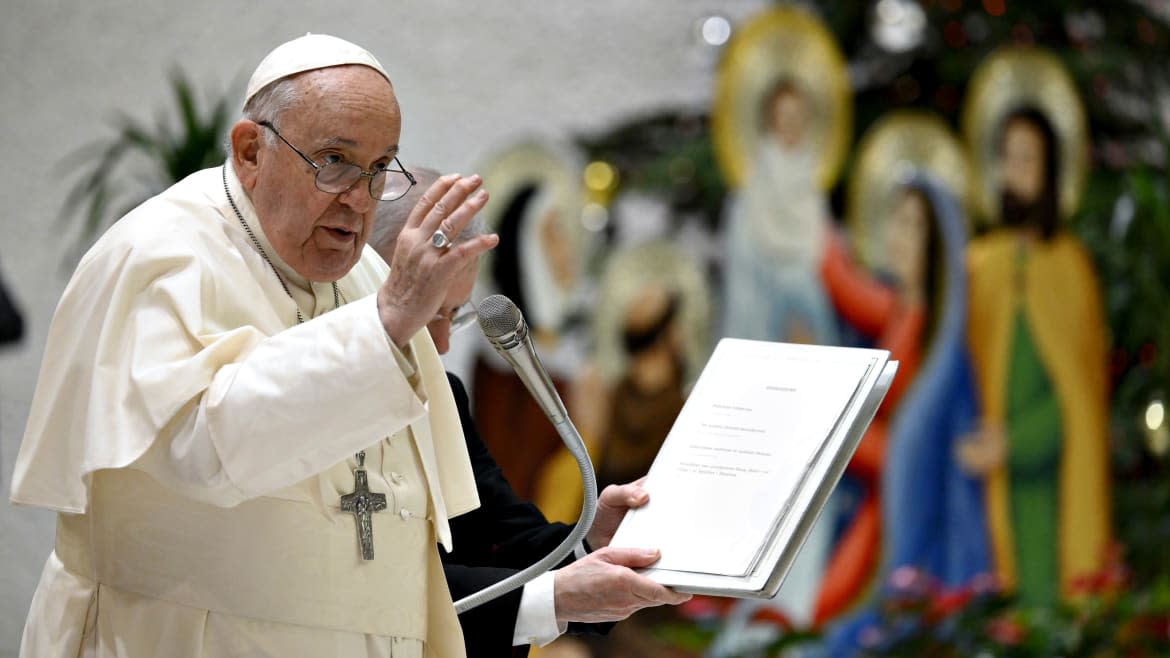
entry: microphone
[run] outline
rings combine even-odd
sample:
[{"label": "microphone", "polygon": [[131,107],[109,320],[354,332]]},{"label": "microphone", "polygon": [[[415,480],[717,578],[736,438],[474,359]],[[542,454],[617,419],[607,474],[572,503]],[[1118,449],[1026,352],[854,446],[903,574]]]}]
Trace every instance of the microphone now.
[{"label": "microphone", "polygon": [[542,410],[553,424],[564,443],[576,460],[582,478],[583,492],[582,510],[573,530],[551,553],[522,571],[455,602],[456,613],[460,614],[494,599],[521,586],[558,565],[580,545],[592,524],[596,512],[597,494],[596,478],[589,455],[581,438],[568,416],[566,409],[539,358],[528,335],[528,328],[518,308],[508,297],[496,294],[485,298],[477,307],[481,330],[494,349],[512,366]]},{"label": "microphone", "polygon": [[530,339],[527,325],[520,311],[513,301],[505,296],[497,294],[485,298],[478,306],[479,324],[484,335],[492,346],[514,369],[541,409],[554,425],[559,425],[567,420],[568,416],[566,409],[539,358]]}]

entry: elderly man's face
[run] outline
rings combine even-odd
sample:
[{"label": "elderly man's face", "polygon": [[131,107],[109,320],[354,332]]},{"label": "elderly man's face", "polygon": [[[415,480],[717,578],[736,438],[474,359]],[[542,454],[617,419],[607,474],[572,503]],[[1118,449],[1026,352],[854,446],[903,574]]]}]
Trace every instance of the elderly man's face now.
[{"label": "elderly man's face", "polygon": [[[318,190],[315,183],[316,171],[288,146],[276,140],[271,144],[261,142],[256,157],[255,170],[240,177],[252,200],[265,233],[280,257],[301,275],[312,281],[334,281],[344,276],[358,261],[371,229],[376,202],[370,196],[367,178],[360,179],[349,191],[335,195]],[[304,102],[284,112],[275,125],[283,137],[320,165],[338,158],[355,164],[368,172],[385,166],[397,153],[401,122],[398,105],[388,81],[375,71],[363,66],[340,66],[309,72],[300,79]]]},{"label": "elderly man's face", "polygon": [[437,314],[427,326],[437,350],[441,354],[447,353],[450,347],[451,331],[451,321],[456,310],[469,301],[475,284],[478,267],[478,261],[472,261],[457,274]]}]

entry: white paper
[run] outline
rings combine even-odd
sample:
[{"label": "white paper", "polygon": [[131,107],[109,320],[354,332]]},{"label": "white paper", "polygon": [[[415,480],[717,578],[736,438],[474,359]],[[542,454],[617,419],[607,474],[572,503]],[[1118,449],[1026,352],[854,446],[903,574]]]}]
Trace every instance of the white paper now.
[{"label": "white paper", "polygon": [[754,567],[769,538],[821,448],[873,364],[874,358],[784,344],[723,339],[719,344],[697,382],[644,482],[652,501],[644,508],[628,513],[610,545],[616,546],[660,548],[663,554],[655,569],[737,576],[747,575]]}]

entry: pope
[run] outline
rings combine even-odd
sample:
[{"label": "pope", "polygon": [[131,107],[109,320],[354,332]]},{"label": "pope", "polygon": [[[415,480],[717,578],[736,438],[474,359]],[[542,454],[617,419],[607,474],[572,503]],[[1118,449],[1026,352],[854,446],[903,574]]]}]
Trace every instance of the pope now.
[{"label": "pope", "polygon": [[425,191],[399,237],[393,270],[366,245],[378,199],[402,197],[415,182],[397,159],[402,116],[388,74],[370,52],[333,36],[309,35],[278,46],[260,63],[248,84],[242,118],[230,128],[230,155],[222,166],[195,173],[122,217],[82,258],[55,312],[12,484],[11,500],[57,512],[57,537],[33,598],[22,641],[21,656],[463,656],[463,641],[435,544],[451,548],[449,518],[479,505],[452,391],[425,326],[439,309],[454,276],[498,242],[493,234],[451,244],[488,199],[478,176],[445,175]]}]

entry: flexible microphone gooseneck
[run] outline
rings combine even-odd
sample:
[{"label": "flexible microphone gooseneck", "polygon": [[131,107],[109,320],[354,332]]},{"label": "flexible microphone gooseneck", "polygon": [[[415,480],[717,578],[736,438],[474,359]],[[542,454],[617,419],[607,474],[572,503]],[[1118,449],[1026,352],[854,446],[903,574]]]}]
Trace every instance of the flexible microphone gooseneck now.
[{"label": "flexible microphone gooseneck", "polygon": [[522,571],[456,602],[455,609],[458,614],[479,606],[524,585],[554,567],[566,558],[582,540],[592,525],[597,503],[597,490],[595,473],[584,443],[568,416],[565,407],[537,355],[528,334],[528,328],[519,310],[511,300],[502,295],[491,295],[478,305],[479,322],[482,332],[493,347],[514,369],[542,410],[553,424],[564,443],[576,460],[582,478],[584,493],[582,509],[573,531],[551,553]]}]

